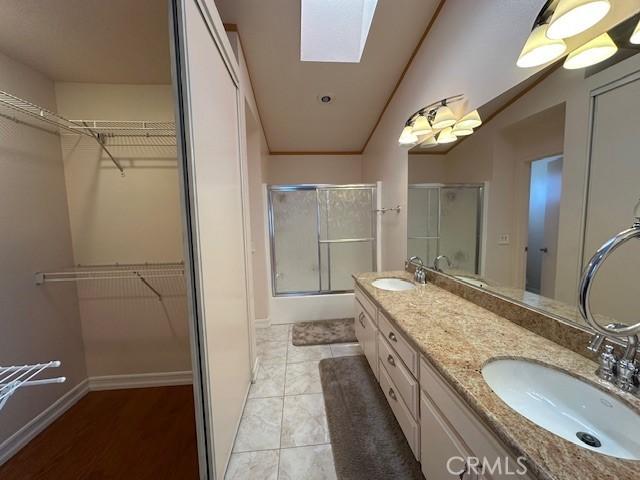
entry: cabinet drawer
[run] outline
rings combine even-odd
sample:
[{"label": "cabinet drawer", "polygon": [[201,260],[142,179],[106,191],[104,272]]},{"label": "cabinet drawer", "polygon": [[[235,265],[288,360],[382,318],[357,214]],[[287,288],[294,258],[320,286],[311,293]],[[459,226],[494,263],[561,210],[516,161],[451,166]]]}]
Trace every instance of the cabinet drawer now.
[{"label": "cabinet drawer", "polygon": [[420,358],[420,387],[428,397],[441,413],[456,434],[458,439],[464,439],[464,443],[474,457],[485,459],[490,463],[494,463],[499,458],[508,463],[512,471],[485,473],[485,479],[502,480],[519,480],[532,478],[525,474],[514,474],[513,470],[519,469],[515,456],[508,451],[491,431],[482,422],[470,408],[424,358]]},{"label": "cabinet drawer", "polygon": [[354,288],[355,298],[369,315],[374,324],[377,326],[377,308],[373,302],[356,286]]},{"label": "cabinet drawer", "polygon": [[418,419],[419,386],[417,381],[400,360],[397,354],[391,347],[386,339],[382,335],[378,335],[378,355],[381,363],[384,367],[391,378],[414,419]]},{"label": "cabinet drawer", "polygon": [[391,408],[416,458],[420,461],[420,440],[419,425],[413,417],[397,392],[399,391],[391,379],[384,366],[379,364],[380,385]]},{"label": "cabinet drawer", "polygon": [[390,341],[388,342],[402,360],[413,376],[417,378],[418,374],[418,356],[417,352],[404,338],[400,333],[384,315],[381,312],[379,315],[378,326],[380,330],[380,334]]},{"label": "cabinet drawer", "polygon": [[467,458],[471,456],[456,438],[433,405],[428,399],[425,394],[421,392],[420,402],[421,417],[420,421],[421,453],[420,460],[423,474],[427,480],[446,480],[474,478],[473,473],[469,472],[466,464]]}]

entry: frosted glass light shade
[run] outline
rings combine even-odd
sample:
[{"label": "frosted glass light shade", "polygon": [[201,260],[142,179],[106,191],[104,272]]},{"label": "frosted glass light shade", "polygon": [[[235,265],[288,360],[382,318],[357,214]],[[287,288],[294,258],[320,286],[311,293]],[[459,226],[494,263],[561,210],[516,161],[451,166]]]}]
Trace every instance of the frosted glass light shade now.
[{"label": "frosted glass light shade", "polygon": [[466,129],[471,129],[476,128],[482,124],[482,121],[479,114],[477,110],[473,110],[465,115],[459,120],[456,122],[454,130],[455,128]]},{"label": "frosted glass light shade", "polygon": [[639,21],[635,28],[633,33],[631,37],[630,38],[630,43],[635,44],[640,44],[640,21]]},{"label": "frosted glass light shade", "polygon": [[607,33],[603,34],[588,42],[570,53],[567,57],[564,63],[564,68],[569,69],[575,69],[584,68],[598,63],[607,59],[616,53],[617,47],[611,38]]},{"label": "frosted glass light shade", "polygon": [[451,109],[447,105],[442,105],[437,109],[432,125],[433,129],[439,130],[448,127],[452,126],[456,122],[456,118]]},{"label": "frosted glass light shade", "polygon": [[420,144],[420,148],[430,148],[435,146],[439,143],[436,140],[435,136],[431,135],[426,138],[427,139],[422,140]]},{"label": "frosted glass light shade", "polygon": [[412,134],[413,133],[418,136],[427,135],[432,133],[432,128],[427,118],[423,115],[419,115],[414,122],[412,130]]},{"label": "frosted glass light shade", "polygon": [[569,38],[586,30],[600,21],[609,11],[611,6],[609,0],[560,0],[551,18],[547,32],[548,38],[553,40]]},{"label": "frosted glass light shade", "polygon": [[465,136],[471,135],[474,131],[473,128],[462,126],[458,123],[457,123],[452,127],[452,132],[456,137]]},{"label": "frosted glass light shade", "polygon": [[540,25],[535,28],[529,36],[524,46],[516,63],[518,67],[523,68],[535,67],[542,65],[558,58],[564,53],[567,47],[563,40],[552,40],[547,37],[547,25]]},{"label": "frosted glass light shade", "polygon": [[455,134],[453,134],[452,129],[451,127],[447,127],[438,134],[437,141],[438,144],[443,144],[455,142],[457,138]]},{"label": "frosted glass light shade", "polygon": [[415,145],[418,141],[418,137],[412,131],[412,126],[405,126],[399,138],[399,145],[404,146]]}]

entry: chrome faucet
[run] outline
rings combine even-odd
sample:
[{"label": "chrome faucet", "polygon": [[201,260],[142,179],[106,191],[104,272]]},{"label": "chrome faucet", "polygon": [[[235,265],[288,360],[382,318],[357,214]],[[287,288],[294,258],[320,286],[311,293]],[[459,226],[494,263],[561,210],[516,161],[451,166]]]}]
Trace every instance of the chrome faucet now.
[{"label": "chrome faucet", "polygon": [[609,255],[620,246],[632,238],[640,238],[640,200],[635,207],[634,215],[635,219],[632,227],[621,232],[604,243],[594,254],[584,271],[580,282],[579,293],[579,306],[581,315],[590,326],[596,331],[587,348],[591,351],[597,352],[605,338],[613,338],[626,339],[626,348],[622,358],[617,359],[613,352],[613,346],[605,345],[605,351],[599,356],[599,367],[596,373],[601,379],[613,383],[622,390],[640,396],[639,384],[640,380],[640,371],[635,361],[638,348],[638,335],[640,331],[640,322],[630,326],[619,323],[614,323],[604,326],[599,324],[592,315],[589,302],[590,292],[596,273]]},{"label": "chrome faucet", "polygon": [[416,268],[414,275],[414,280],[418,283],[422,284],[426,284],[426,272],[423,261],[419,256],[412,256],[407,263],[415,266]]},{"label": "chrome faucet", "polygon": [[447,265],[450,269],[452,265],[452,264],[449,258],[445,255],[440,255],[435,258],[434,263],[434,269],[439,272],[443,272],[442,268],[440,266],[440,261],[444,259],[445,261],[446,259]]}]

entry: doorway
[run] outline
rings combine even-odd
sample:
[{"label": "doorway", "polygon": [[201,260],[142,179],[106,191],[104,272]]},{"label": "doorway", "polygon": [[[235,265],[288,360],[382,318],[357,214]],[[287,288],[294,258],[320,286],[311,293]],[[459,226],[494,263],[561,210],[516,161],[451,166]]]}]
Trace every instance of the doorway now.
[{"label": "doorway", "polygon": [[563,158],[561,154],[532,161],[530,165],[529,196],[527,240],[526,253],[525,289],[530,292],[552,298],[554,298],[557,251],[557,243],[559,219],[559,213],[562,185],[562,170]]}]

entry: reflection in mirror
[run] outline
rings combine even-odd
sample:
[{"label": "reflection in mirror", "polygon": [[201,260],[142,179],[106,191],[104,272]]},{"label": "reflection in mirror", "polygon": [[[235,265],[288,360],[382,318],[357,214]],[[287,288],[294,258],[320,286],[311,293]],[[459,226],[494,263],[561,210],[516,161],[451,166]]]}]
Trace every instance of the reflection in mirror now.
[{"label": "reflection in mirror", "polygon": [[[419,255],[430,267],[440,254],[449,258],[438,263],[439,268],[460,279],[586,328],[577,308],[577,292],[581,271],[597,248],[614,235],[632,225],[634,206],[640,197],[638,155],[640,144],[640,47],[629,42],[629,38],[640,17],[635,15],[608,32],[619,47],[617,54],[604,62],[586,69],[572,70],[561,68],[562,60],[477,109],[485,122],[473,135],[460,138],[454,143],[429,148],[419,145],[409,151],[407,246],[408,255]],[[631,242],[612,255],[599,274],[592,291],[592,309],[600,323],[635,323],[634,311],[640,265],[640,242]]]}]

